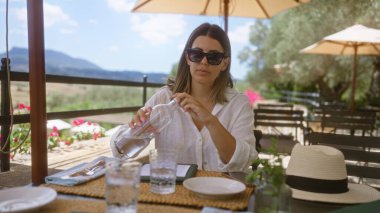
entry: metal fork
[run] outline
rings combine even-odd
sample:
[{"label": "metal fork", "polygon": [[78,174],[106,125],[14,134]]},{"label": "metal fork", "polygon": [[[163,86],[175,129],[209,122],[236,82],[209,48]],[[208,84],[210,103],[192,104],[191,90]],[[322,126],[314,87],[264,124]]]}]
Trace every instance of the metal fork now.
[{"label": "metal fork", "polygon": [[92,166],[84,169],[80,171],[74,173],[70,175],[69,176],[69,177],[86,176],[90,176],[94,174],[95,174],[95,172],[104,167],[105,163],[105,161],[103,160],[101,160]]}]

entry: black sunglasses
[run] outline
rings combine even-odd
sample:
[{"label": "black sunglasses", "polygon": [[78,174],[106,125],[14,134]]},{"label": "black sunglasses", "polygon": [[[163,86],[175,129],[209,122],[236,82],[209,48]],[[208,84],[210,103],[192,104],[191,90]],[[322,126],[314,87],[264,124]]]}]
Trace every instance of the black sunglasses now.
[{"label": "black sunglasses", "polygon": [[198,63],[202,61],[205,56],[209,65],[219,65],[225,57],[226,57],[224,53],[218,52],[210,52],[206,53],[204,52],[200,49],[196,49],[188,48],[186,51],[190,61]]}]

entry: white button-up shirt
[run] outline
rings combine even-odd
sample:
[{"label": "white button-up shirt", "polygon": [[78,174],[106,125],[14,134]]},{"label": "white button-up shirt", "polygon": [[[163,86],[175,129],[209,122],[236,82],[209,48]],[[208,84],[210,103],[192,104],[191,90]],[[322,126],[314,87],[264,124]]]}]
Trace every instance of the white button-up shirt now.
[{"label": "white button-up shirt", "polygon": [[[178,163],[191,164],[197,164],[199,169],[214,171],[247,171],[253,160],[257,158],[258,154],[255,148],[255,139],[253,131],[254,127],[254,118],[253,111],[246,96],[237,92],[236,90],[230,88],[226,90],[226,95],[228,102],[221,104],[217,103],[213,108],[212,113],[231,134],[236,139],[236,146],[235,151],[230,161],[226,164],[222,162],[219,156],[218,151],[213,142],[207,127],[204,127],[199,131],[192,120],[191,116],[180,108],[174,111],[173,119],[168,126],[161,131],[155,138],[157,148],[174,148],[178,150]],[[157,91],[146,103],[144,107],[152,107],[158,104],[164,104],[170,101],[172,94],[169,88],[166,86]]]}]

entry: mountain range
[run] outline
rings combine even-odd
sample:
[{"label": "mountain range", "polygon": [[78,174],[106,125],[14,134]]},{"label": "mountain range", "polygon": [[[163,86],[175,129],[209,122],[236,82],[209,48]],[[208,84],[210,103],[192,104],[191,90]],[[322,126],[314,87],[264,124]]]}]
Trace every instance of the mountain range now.
[{"label": "mountain range", "polygon": [[[45,70],[47,74],[70,76],[86,77],[95,78],[106,79],[123,80],[140,82],[143,80],[143,76],[147,74],[148,82],[155,83],[165,83],[165,82],[169,74],[159,73],[145,73],[138,71],[118,71],[106,70],[95,64],[87,60],[73,57],[61,52],[53,50],[49,50],[45,49]],[[11,61],[10,65],[12,71],[24,72],[28,72],[29,67],[28,62],[29,58],[28,53],[28,49],[24,48],[17,47],[13,47],[9,52],[9,57]],[[6,53],[1,53],[0,55],[1,59],[6,57]]]}]

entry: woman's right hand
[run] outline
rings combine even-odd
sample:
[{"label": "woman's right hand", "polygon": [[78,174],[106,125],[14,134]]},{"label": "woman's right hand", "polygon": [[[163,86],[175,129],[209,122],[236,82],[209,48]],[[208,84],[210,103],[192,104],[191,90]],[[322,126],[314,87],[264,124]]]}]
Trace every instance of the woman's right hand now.
[{"label": "woman's right hand", "polygon": [[132,119],[129,124],[129,127],[133,128],[138,127],[140,127],[149,117],[152,110],[152,108],[150,107],[147,108],[143,107],[139,109]]}]

